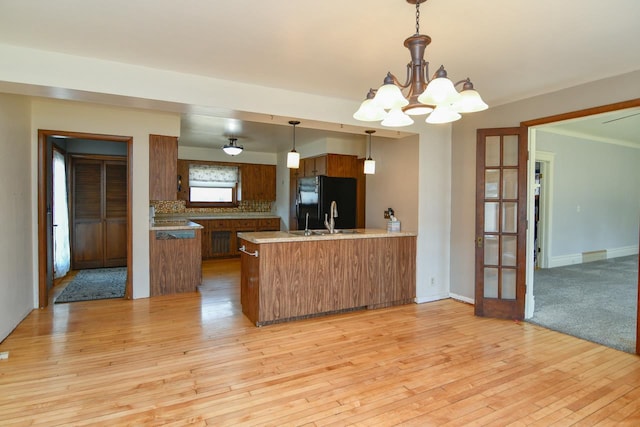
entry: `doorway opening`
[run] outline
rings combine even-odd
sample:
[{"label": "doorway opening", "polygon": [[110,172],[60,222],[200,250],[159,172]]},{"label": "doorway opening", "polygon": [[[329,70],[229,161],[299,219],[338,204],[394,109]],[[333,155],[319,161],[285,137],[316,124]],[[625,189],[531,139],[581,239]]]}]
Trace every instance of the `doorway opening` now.
[{"label": "doorway opening", "polygon": [[[536,139],[547,125],[556,126],[561,122],[590,116],[599,117],[604,113],[620,112],[615,120],[609,117],[603,122],[616,122],[629,117],[637,116],[640,99],[521,123],[529,128],[531,155],[529,165],[529,224],[534,224],[529,229],[527,257],[527,271],[526,318],[531,318],[545,307],[539,304],[545,299],[549,301],[548,296],[542,297],[543,289],[548,289],[547,276],[551,276],[553,292],[569,292],[571,279],[564,283],[561,276],[547,274],[551,272],[560,274],[563,267],[571,270],[568,274],[576,276],[584,274],[577,282],[586,286],[590,275],[603,274],[608,278],[625,270],[631,286],[628,290],[637,294],[640,283],[637,272],[638,246],[637,233],[640,226],[637,222],[631,225],[629,233],[635,241],[625,242],[620,246],[600,244],[605,250],[591,250],[588,246],[596,237],[596,233],[609,234],[617,227],[606,226],[604,220],[594,223],[587,233],[572,237],[567,232],[567,224],[586,221],[590,210],[598,210],[591,206],[586,206],[574,200],[570,210],[567,206],[567,192],[554,192],[553,174],[560,165],[548,145],[536,144]],[[613,218],[618,209],[607,208],[614,197],[614,185],[607,192],[606,175],[596,182],[596,189],[586,179],[575,174],[568,174],[562,168],[561,173],[563,181],[574,179],[575,192],[587,199],[590,191],[595,191],[599,187],[605,187],[603,193],[608,195],[609,201],[601,198],[600,207],[609,212],[604,217]],[[625,309],[631,317],[616,322],[626,322],[628,330],[619,338],[627,351],[640,353],[640,343],[637,338],[633,345],[633,337],[640,336],[638,321],[639,308],[635,305]],[[589,339],[589,337],[567,332],[572,324],[593,310],[587,308],[578,315],[569,313],[575,308],[570,303],[567,310],[558,317],[567,319],[566,331],[558,327],[552,329]],[[562,296],[554,294],[551,305],[563,298],[578,304],[578,299],[593,293],[578,285],[574,294]],[[581,239],[585,245],[569,249],[566,243]],[[594,334],[610,337],[614,325]],[[577,152],[571,162],[582,165],[581,156],[587,156]],[[595,167],[581,168],[591,175],[596,175],[599,168]],[[593,306],[598,310],[605,307],[605,296]],[[560,135],[566,138],[586,136],[568,132]],[[603,276],[601,289],[608,282],[607,288],[614,288]],[[601,156],[600,162],[610,163],[610,156]],[[632,295],[623,300],[635,303],[636,297]],[[629,272],[629,263],[635,264],[637,270]],[[599,257],[605,260],[601,266],[594,262]],[[591,337],[591,340],[607,345],[604,338],[600,341]],[[564,212],[566,216],[558,215],[558,210]],[[583,330],[579,324],[574,330]],[[555,232],[552,221],[557,222]],[[554,210],[554,197],[557,203]],[[596,135],[604,140],[603,135]],[[632,191],[628,197],[636,193]],[[539,296],[537,301],[534,293]]]},{"label": "doorway opening", "polygon": [[[89,145],[97,146],[101,144],[116,143],[121,146],[120,167],[110,169],[110,176],[114,175],[113,170],[117,171],[118,179],[127,181],[118,197],[127,201],[118,208],[120,218],[116,226],[121,232],[117,233],[124,242],[124,250],[121,250],[120,261],[125,263],[127,268],[124,298],[132,298],[132,244],[131,221],[132,167],[132,137],[64,131],[44,130],[38,130],[38,307],[43,308],[49,304],[54,277],[54,240],[53,159],[54,145],[63,146],[67,143],[82,141]],[[71,268],[73,268],[73,215],[69,215],[70,224],[71,260]],[[73,190],[69,190],[70,194],[70,206],[73,202]],[[112,221],[108,233],[114,234]],[[67,176],[73,172],[67,166]],[[68,158],[66,164],[70,165]],[[100,212],[104,212],[103,206]]]}]

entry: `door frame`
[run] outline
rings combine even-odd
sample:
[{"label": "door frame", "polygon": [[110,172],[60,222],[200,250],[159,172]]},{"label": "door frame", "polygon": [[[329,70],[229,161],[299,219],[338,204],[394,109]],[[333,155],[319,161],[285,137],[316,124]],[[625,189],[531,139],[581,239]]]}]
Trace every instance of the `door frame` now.
[{"label": "door frame", "polygon": [[[535,146],[531,147],[531,143],[535,144],[535,138],[531,138],[531,132],[533,132],[535,127],[562,121],[579,118],[636,107],[640,107],[640,98],[569,112],[540,118],[521,122],[520,125],[528,129],[530,149],[535,152]],[[530,318],[533,314],[533,269],[535,268],[533,261],[533,252],[529,249],[534,246],[530,238],[527,238],[527,257],[526,261],[527,265],[527,297],[525,301],[525,312]],[[636,317],[636,354],[640,354],[640,269],[639,267],[638,282],[638,305]],[[528,204],[533,205],[533,194],[531,194],[531,185],[528,185]],[[535,156],[529,156],[529,168],[535,169]],[[528,206],[528,213],[532,212],[534,206]],[[640,229],[639,231],[639,245],[640,243]]]},{"label": "door frame", "polygon": [[49,197],[47,186],[47,179],[52,173],[52,168],[48,161],[47,142],[48,137],[59,136],[69,138],[96,140],[127,143],[127,249],[127,274],[124,299],[132,299],[132,279],[133,275],[132,254],[132,211],[131,204],[133,173],[133,137],[90,133],[38,129],[38,194],[37,198],[38,204],[37,216],[38,220],[38,305],[40,309],[48,306],[49,294],[47,279],[47,265],[50,255],[48,249],[48,245],[51,235],[47,225],[47,217],[48,213],[47,204]]}]

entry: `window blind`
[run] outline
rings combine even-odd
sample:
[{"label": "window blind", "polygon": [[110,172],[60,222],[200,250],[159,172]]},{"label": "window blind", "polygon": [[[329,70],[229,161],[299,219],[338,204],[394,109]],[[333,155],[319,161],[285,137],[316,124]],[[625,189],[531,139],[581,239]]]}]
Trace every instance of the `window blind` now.
[{"label": "window blind", "polygon": [[231,188],[235,187],[238,181],[239,170],[237,166],[214,165],[194,164],[189,164],[189,186],[196,187],[206,187],[227,188]]}]

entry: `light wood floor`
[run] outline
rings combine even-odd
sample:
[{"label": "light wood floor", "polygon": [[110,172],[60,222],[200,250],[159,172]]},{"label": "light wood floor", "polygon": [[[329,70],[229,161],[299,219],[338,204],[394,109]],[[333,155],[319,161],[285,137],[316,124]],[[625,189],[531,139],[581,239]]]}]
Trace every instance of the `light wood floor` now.
[{"label": "light wood floor", "polygon": [[345,314],[256,328],[241,314],[239,303],[239,264],[235,261],[205,262],[202,293],[137,300],[106,300],[54,305],[31,313],[0,346],[0,351],[9,351],[9,360],[0,361],[0,426],[9,425],[205,425],[287,425],[318,426],[369,425],[373,426],[512,425],[640,425],[640,358],[525,323],[473,317],[472,306],[450,300]]}]

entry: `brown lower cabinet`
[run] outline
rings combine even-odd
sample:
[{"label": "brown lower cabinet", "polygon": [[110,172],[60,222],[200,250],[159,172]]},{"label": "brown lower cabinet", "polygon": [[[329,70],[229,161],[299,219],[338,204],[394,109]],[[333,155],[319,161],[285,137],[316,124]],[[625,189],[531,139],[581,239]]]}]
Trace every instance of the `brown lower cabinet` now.
[{"label": "brown lower cabinet", "polygon": [[239,232],[272,231],[280,231],[280,218],[256,218],[246,219],[242,219],[194,219],[195,222],[203,226],[202,235],[202,259],[233,257],[240,255],[237,234]]},{"label": "brown lower cabinet", "polygon": [[201,229],[193,229],[189,230],[150,230],[150,295],[155,296],[196,291],[202,280],[201,241]]}]

